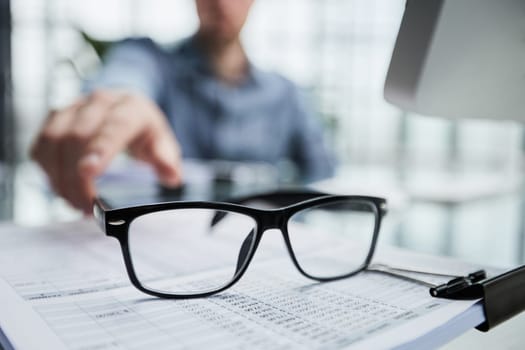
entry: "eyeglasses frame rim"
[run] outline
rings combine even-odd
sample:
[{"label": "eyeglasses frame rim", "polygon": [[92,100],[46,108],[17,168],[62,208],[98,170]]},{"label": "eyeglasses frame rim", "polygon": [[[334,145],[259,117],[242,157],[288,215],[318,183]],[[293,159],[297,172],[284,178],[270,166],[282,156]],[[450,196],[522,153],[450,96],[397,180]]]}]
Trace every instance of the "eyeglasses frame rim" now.
[{"label": "eyeglasses frame rim", "polygon": [[[356,195],[337,195],[315,192],[312,198],[279,208],[265,209],[256,208],[236,203],[217,201],[175,201],[133,206],[112,209],[103,198],[95,198],[93,206],[94,216],[101,230],[108,236],[118,240],[121,248],[127,273],[130,280],[134,287],[147,294],[158,297],[172,299],[190,299],[207,297],[221,292],[231,287],[240,280],[249,267],[264,233],[270,229],[279,229],[282,235],[291,260],[300,273],[307,278],[320,282],[328,282],[348,278],[365,270],[372,260],[376,247],[382,219],[386,212],[386,199],[380,197]],[[230,281],[224,285],[213,290],[191,294],[167,293],[145,287],[136,275],[129,247],[129,226],[137,218],[146,214],[174,209],[209,209],[221,211],[229,211],[248,216],[254,220],[256,227],[254,240],[243,264]],[[347,274],[333,277],[321,278],[313,276],[304,271],[297,260],[290,241],[288,230],[288,222],[293,215],[302,210],[329,203],[346,200],[368,202],[374,210],[375,219],[373,236],[367,256],[363,264],[357,269]]]}]

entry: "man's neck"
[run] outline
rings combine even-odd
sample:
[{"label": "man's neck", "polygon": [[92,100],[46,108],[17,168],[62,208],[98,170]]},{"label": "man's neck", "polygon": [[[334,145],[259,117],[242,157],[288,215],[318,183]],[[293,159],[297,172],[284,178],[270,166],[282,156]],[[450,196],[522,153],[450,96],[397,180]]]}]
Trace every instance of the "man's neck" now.
[{"label": "man's neck", "polygon": [[229,84],[235,85],[240,83],[245,79],[248,72],[248,61],[240,40],[238,37],[229,41],[223,41],[221,42],[208,37],[198,32],[197,37],[198,44],[205,53],[209,61],[214,74],[221,80]]}]

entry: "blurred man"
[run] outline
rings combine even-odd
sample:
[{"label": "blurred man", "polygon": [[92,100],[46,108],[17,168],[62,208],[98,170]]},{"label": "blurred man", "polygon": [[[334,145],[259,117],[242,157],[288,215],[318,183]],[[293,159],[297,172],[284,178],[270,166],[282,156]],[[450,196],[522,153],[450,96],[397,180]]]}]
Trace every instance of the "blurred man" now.
[{"label": "blurred man", "polygon": [[155,168],[161,182],[169,186],[179,185],[182,179],[180,157],[244,161],[261,161],[273,164],[287,158],[295,163],[303,180],[309,181],[329,176],[333,173],[333,163],[325,148],[320,127],[301,101],[297,88],[283,77],[257,69],[248,60],[238,37],[254,0],[195,0],[200,23],[197,33],[170,50],[162,49],[148,39],[129,39],[119,43],[106,55],[104,67],[87,87],[89,93],[67,108],[50,113],[32,148],[32,156],[46,172],[54,189],[74,206],[87,213],[91,212],[91,202],[96,193],[94,179],[104,171],[110,162],[119,152],[126,150],[132,155],[149,163]]}]

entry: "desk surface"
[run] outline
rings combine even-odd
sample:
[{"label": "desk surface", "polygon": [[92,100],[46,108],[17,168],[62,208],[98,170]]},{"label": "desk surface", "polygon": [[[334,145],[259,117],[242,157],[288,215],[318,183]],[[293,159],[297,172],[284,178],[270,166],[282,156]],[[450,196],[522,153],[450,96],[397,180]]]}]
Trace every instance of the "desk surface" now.
[{"label": "desk surface", "polygon": [[[471,262],[505,267],[525,263],[524,251],[525,247],[524,228],[525,208],[523,198],[523,189],[520,183],[521,174],[462,174],[458,176],[438,177],[434,174],[426,178],[420,173],[415,177],[400,176],[399,171],[394,169],[363,167],[354,167],[351,172],[341,171],[337,178],[321,184],[320,188],[333,192],[350,193],[365,193],[385,196],[389,199],[391,208],[381,232],[380,243],[404,247],[423,252],[457,257]],[[48,190],[43,176],[33,164],[23,164],[12,170],[3,169],[0,177],[3,181],[0,199],[0,212],[2,219],[12,220],[23,225],[35,225],[78,218],[80,214],[70,208]],[[482,348],[505,348],[520,349],[525,347],[525,313],[485,334],[473,330],[446,345],[445,349],[463,349],[467,345]],[[160,193],[152,175],[147,170],[137,176],[125,179],[110,176],[101,184],[102,192],[120,204],[143,202],[169,198]],[[217,194],[211,190],[210,178],[199,174],[193,177],[186,173],[186,177],[199,179],[188,185],[183,194],[184,199],[209,199]],[[244,193],[254,188],[270,188],[269,183],[252,184],[246,183],[234,184],[229,193]],[[458,194],[456,189],[470,183],[468,195]],[[221,191],[218,197],[225,197],[227,192]],[[144,184],[137,188],[137,181]],[[426,187],[430,188],[428,192],[422,191]]]}]

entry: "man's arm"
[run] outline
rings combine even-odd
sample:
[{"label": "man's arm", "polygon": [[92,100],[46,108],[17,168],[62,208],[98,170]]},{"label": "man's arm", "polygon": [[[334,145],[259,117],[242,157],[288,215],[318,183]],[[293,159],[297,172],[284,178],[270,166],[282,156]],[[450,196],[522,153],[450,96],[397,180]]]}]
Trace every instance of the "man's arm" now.
[{"label": "man's arm", "polygon": [[95,178],[105,170],[113,158],[121,151],[127,150],[136,157],[152,164],[156,170],[161,182],[171,186],[179,184],[181,179],[180,156],[178,144],[164,115],[154,101],[162,88],[160,72],[155,66],[155,61],[146,49],[143,53],[139,47],[135,47],[137,55],[131,55],[130,46],[122,46],[109,53],[107,64],[98,76],[88,86],[89,93],[67,108],[50,112],[31,149],[31,155],[41,166],[47,174],[54,190],[66,199],[75,207],[87,213],[91,212],[92,199],[96,195]]}]

